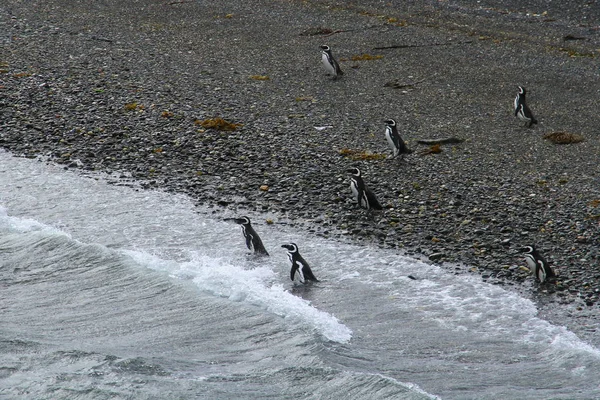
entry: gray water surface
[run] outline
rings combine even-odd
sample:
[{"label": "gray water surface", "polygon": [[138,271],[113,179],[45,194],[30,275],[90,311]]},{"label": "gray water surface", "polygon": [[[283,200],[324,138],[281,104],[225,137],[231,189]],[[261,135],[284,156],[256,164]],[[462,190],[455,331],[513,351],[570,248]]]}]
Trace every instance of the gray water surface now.
[{"label": "gray water surface", "polygon": [[[537,309],[531,301],[474,277],[452,275],[438,268],[376,247],[350,245],[305,234],[277,224],[267,225],[264,221],[278,216],[250,215],[272,257],[265,259],[249,258],[238,226],[222,220],[227,212],[194,207],[187,197],[108,184],[109,177],[85,177],[39,161],[15,158],[0,151],[0,363],[0,398],[70,399],[171,398],[242,399],[260,398],[353,399],[589,399],[600,398],[600,351],[564,328],[537,318]],[[309,287],[296,287],[289,279],[289,262],[281,244],[294,240],[321,282]]]}]

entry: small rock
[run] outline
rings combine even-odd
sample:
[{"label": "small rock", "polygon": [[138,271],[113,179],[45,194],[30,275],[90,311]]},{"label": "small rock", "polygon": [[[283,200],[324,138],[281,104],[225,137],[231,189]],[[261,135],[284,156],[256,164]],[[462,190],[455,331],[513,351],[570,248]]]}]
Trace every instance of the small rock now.
[{"label": "small rock", "polygon": [[588,239],[584,236],[577,236],[576,241],[578,243],[587,243],[588,241]]}]

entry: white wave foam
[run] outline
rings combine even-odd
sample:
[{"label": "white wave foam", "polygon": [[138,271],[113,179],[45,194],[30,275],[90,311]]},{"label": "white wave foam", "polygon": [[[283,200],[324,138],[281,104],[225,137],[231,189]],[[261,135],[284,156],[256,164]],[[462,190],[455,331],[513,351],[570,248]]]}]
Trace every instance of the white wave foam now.
[{"label": "white wave foam", "polygon": [[303,325],[310,327],[329,340],[341,343],[347,342],[351,339],[352,331],[334,316],[326,312],[316,309],[309,302],[290,293],[280,284],[276,283],[279,278],[270,268],[263,266],[252,269],[245,269],[226,260],[211,257],[204,255],[195,255],[191,261],[185,262],[166,261],[145,252],[133,251],[125,252],[137,262],[152,269],[164,271],[179,279],[192,280],[202,290],[220,297],[224,297],[236,302],[244,302],[252,305],[289,320],[299,322]]},{"label": "white wave foam", "polygon": [[61,230],[32,219],[9,216],[6,208],[0,205],[0,229],[5,230],[10,232],[23,233],[43,231],[44,232],[63,235],[69,237],[69,234]]}]

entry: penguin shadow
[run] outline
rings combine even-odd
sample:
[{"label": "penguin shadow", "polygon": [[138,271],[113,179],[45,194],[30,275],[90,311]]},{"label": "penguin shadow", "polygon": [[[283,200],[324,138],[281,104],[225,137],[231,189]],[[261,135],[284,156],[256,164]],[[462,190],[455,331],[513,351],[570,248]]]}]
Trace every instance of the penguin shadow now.
[{"label": "penguin shadow", "polygon": [[334,282],[333,285],[334,287],[329,286],[333,283],[328,281],[328,279],[322,279],[320,276],[318,281],[309,281],[303,284],[295,281],[288,287],[288,291],[293,295],[301,298],[312,303],[312,302],[319,301],[322,297],[321,293],[325,290],[326,291],[333,290],[336,286]]},{"label": "penguin shadow", "polygon": [[358,206],[353,202],[355,204],[351,204],[348,202],[349,207],[348,208],[352,210],[353,214],[349,215],[348,219],[354,223],[365,224],[365,228],[366,227],[378,222],[385,214],[386,210],[385,206],[382,210],[376,210],[370,209],[366,210],[362,207]]},{"label": "penguin shadow", "polygon": [[260,254],[254,253],[247,253],[243,255],[245,260],[246,261],[244,270],[245,269],[253,269],[264,266],[269,258],[268,256]]},{"label": "penguin shadow", "polygon": [[[388,157],[389,163],[392,163],[398,166],[410,166],[415,164],[415,159],[409,160],[406,156],[402,155],[396,156],[391,155],[393,156]],[[410,150],[411,153],[408,154],[410,154],[414,153],[414,150]]]},{"label": "penguin shadow", "polygon": [[[289,290],[293,294],[304,299],[304,300],[311,301],[315,299],[314,295],[315,295],[317,290],[322,286],[318,284],[311,282],[305,284],[293,282]],[[318,281],[321,282],[323,281]]]},{"label": "penguin shadow", "polygon": [[391,164],[392,163],[398,166],[407,166],[414,165],[414,161],[410,161],[405,158],[395,157],[394,158],[393,156],[389,158]]}]

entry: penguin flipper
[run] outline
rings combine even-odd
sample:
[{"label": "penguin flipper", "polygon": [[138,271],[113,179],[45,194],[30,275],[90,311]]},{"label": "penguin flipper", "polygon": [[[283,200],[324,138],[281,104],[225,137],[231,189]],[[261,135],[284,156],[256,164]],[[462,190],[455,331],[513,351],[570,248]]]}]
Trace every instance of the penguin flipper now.
[{"label": "penguin flipper", "polygon": [[302,273],[298,266],[299,265],[294,264],[292,267],[290,274],[290,277],[293,282],[294,282],[296,273],[298,273],[298,277],[301,282],[304,283],[304,279],[302,275]]}]

